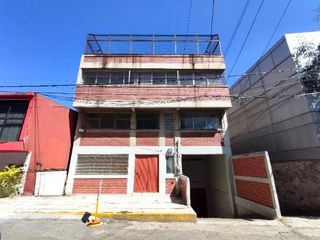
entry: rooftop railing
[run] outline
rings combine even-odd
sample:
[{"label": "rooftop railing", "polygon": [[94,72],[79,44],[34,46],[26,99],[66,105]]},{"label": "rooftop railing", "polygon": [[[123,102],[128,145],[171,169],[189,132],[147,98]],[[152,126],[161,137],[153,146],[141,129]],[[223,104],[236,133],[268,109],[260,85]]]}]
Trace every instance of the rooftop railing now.
[{"label": "rooftop railing", "polygon": [[215,34],[213,35],[158,35],[120,34],[88,34],[85,47],[84,54],[105,55],[109,54],[138,55],[221,55],[220,43],[219,36]]}]

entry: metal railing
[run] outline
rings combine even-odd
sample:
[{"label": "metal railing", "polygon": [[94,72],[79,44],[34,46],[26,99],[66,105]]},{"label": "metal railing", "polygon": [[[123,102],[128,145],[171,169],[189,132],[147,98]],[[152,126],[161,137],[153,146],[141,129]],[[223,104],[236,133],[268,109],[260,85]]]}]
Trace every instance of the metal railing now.
[{"label": "metal railing", "polygon": [[220,41],[218,34],[210,35],[161,35],[155,34],[151,35],[133,34],[88,34],[85,47],[84,54],[104,55],[108,54],[151,55],[221,55]]}]

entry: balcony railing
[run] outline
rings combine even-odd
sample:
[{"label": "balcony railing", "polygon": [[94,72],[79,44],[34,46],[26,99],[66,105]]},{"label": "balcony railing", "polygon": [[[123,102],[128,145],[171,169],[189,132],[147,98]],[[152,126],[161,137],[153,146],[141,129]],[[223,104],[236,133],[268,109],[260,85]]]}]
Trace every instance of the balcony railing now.
[{"label": "balcony railing", "polygon": [[149,55],[221,55],[220,43],[218,35],[153,35],[121,34],[88,34],[85,47],[84,54],[105,55],[109,54]]}]

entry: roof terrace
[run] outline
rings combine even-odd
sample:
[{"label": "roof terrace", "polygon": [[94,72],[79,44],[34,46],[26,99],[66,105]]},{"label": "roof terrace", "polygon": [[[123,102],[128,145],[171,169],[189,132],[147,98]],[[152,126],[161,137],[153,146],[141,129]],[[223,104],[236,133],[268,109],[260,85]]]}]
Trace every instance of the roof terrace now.
[{"label": "roof terrace", "polygon": [[222,56],[221,52],[219,36],[217,34],[211,35],[176,35],[178,34],[166,35],[152,34],[148,35],[138,34],[88,34],[84,54],[87,55],[211,55]]}]

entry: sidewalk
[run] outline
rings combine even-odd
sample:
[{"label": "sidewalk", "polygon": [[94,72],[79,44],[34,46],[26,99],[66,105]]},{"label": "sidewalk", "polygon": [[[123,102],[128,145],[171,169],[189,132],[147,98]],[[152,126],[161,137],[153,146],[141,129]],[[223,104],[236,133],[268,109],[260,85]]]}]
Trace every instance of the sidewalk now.
[{"label": "sidewalk", "polygon": [[[172,198],[169,196],[155,196],[153,195],[140,197],[142,196],[112,195],[101,195],[99,203],[99,216],[104,217],[110,217],[120,219],[147,221],[181,221],[192,222],[196,221],[196,215],[193,209],[183,204],[183,202],[178,198]],[[94,213],[96,204],[96,195],[71,195],[73,196],[49,197],[20,196],[10,199],[11,198],[0,199],[0,216],[3,218],[15,217],[15,215],[41,214],[52,215],[82,215],[86,212]]]}]

